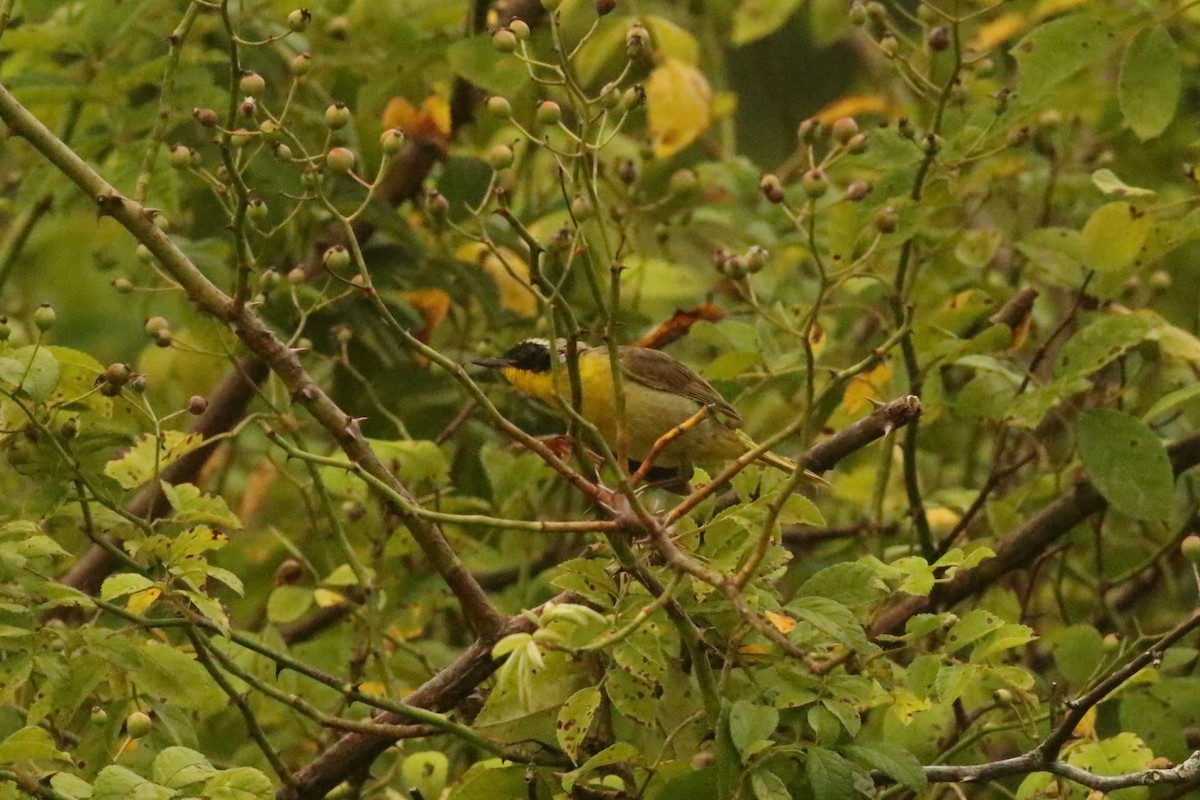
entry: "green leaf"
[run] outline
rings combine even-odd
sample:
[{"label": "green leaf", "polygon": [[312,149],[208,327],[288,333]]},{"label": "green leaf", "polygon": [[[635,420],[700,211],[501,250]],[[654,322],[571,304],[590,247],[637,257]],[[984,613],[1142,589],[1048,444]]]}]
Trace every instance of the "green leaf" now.
[{"label": "green leaf", "polygon": [[455,73],[489,93],[511,97],[523,87],[529,78],[524,65],[516,55],[498,52],[493,45],[491,35],[486,33],[454,42],[445,51],[447,61]]},{"label": "green leaf", "polygon": [[734,13],[730,41],[735,46],[740,46],[768,36],[783,26],[800,5],[801,0],[742,0]]},{"label": "green leaf", "polygon": [[590,730],[602,698],[600,690],[596,687],[587,687],[576,692],[563,704],[558,713],[555,729],[556,738],[565,753],[578,765],[582,753],[582,745]]},{"label": "green leaf", "polygon": [[139,646],[134,651],[141,667],[130,675],[146,694],[165,698],[169,702],[182,708],[200,711],[211,711],[225,706],[226,698],[223,692],[215,685],[207,671],[189,655],[176,648],[154,642],[149,642]]},{"label": "green leaf", "polygon": [[93,788],[91,784],[81,778],[66,772],[57,772],[49,779],[50,786],[58,793],[74,800],[86,800],[92,796]]},{"label": "green leaf", "polygon": [[60,372],[60,365],[48,348],[32,345],[12,350],[8,356],[0,357],[0,380],[15,388],[19,387],[21,391],[36,402],[44,402],[50,398],[58,384]]},{"label": "green leaf", "polygon": [[756,800],[791,800],[792,796],[782,779],[773,772],[766,769],[757,769],[750,773],[750,781]]},{"label": "green leaf", "polygon": [[1074,689],[1082,689],[1095,671],[1102,658],[1102,637],[1095,627],[1085,624],[1076,624],[1055,632],[1049,639],[1058,669]]},{"label": "green leaf", "polygon": [[69,556],[71,554],[60,546],[56,541],[45,535],[35,535],[17,542],[14,551],[25,558]]},{"label": "green leaf", "polygon": [[855,795],[854,781],[855,769],[846,759],[833,751],[820,747],[809,747],[805,753],[806,772],[816,800],[843,800]]},{"label": "green leaf", "polygon": [[1100,316],[1073,335],[1062,350],[1057,360],[1055,369],[1056,379],[1064,379],[1092,374],[1140,343],[1154,330],[1154,323],[1142,315],[1113,314]]},{"label": "green leaf", "polygon": [[920,762],[914,755],[901,746],[887,742],[877,741],[857,744],[845,747],[846,754],[889,776],[898,783],[911,789],[918,790],[926,786],[926,778]]},{"label": "green leaf", "polygon": [[115,765],[111,765],[103,768],[97,776],[93,786],[92,800],[166,800],[176,794],[175,790],[149,781],[127,768]]},{"label": "green leaf", "polygon": [[102,600],[108,600],[142,591],[156,585],[154,581],[142,575],[133,573],[120,573],[106,578],[102,585],[100,595]]},{"label": "green leaf", "polygon": [[658,708],[654,685],[645,682],[624,669],[610,669],[607,673],[605,680],[606,691],[613,706],[622,714],[643,725],[652,726],[657,716]]},{"label": "green leaf", "polygon": [[1025,645],[1037,638],[1032,628],[1016,623],[1007,623],[996,630],[991,632],[978,643],[972,651],[970,659],[973,663],[983,662],[988,658],[1004,651]]},{"label": "green leaf", "polygon": [[1092,173],[1092,182],[1104,194],[1117,197],[1152,197],[1157,194],[1154,190],[1131,186],[1122,181],[1111,169],[1103,168]]},{"label": "green leaf", "polygon": [[564,562],[557,567],[556,573],[550,581],[551,585],[561,590],[576,592],[586,599],[602,607],[610,606],[613,597],[617,595],[617,587],[612,576],[608,574],[603,561],[596,559],[575,558]]},{"label": "green leaf", "polygon": [[275,625],[283,625],[296,620],[309,610],[313,602],[313,594],[311,589],[299,586],[284,585],[274,588],[269,595],[267,603],[267,615],[270,622]]},{"label": "green leaf", "polygon": [[819,571],[803,583],[796,593],[796,597],[816,596],[828,598],[848,607],[864,605],[875,602],[883,597],[887,592],[887,588],[876,571],[870,564],[860,561],[837,563]]},{"label": "green leaf", "polygon": [[1076,423],[1077,443],[1084,468],[1102,496],[1118,510],[1135,519],[1164,522],[1169,519],[1174,502],[1174,474],[1162,440],[1143,422],[1127,414],[1109,409],[1096,409],[1082,413]]},{"label": "green leaf", "polygon": [[32,726],[19,729],[0,742],[0,764],[9,764],[20,761],[45,759],[70,760],[68,754],[58,751],[49,732],[41,728]]},{"label": "green leaf", "polygon": [[218,772],[203,754],[189,748],[180,746],[173,746],[162,750],[154,759],[151,770],[151,777],[155,783],[174,789],[179,789],[208,780]]},{"label": "green leaf", "polygon": [[1168,412],[1200,396],[1200,383],[1193,383],[1175,390],[1164,396],[1154,403],[1152,407],[1141,416],[1142,422],[1151,423]]},{"label": "green leaf", "polygon": [[105,465],[104,472],[125,489],[133,489],[154,478],[163,469],[203,443],[203,438],[200,434],[177,431],[163,431],[161,443],[151,434],[142,434],[125,453]]},{"label": "green leaf", "polygon": [[1118,96],[1121,110],[1127,123],[1142,142],[1163,133],[1175,116],[1182,90],[1182,65],[1179,48],[1169,32],[1160,25],[1142,28],[1130,43],[1122,60],[1118,82]]},{"label": "green leaf", "polygon": [[831,637],[836,641],[861,654],[873,651],[877,647],[869,642],[861,625],[851,611],[840,603],[829,598],[810,596],[795,599],[785,607],[787,612]]},{"label": "green leaf", "polygon": [[417,790],[423,798],[438,798],[447,784],[449,760],[443,753],[436,751],[424,751],[410,754],[401,764],[401,776],[406,787]]},{"label": "green leaf", "polygon": [[975,609],[966,613],[951,627],[946,636],[947,652],[952,653],[974,642],[1005,624],[1003,619],[990,612],[983,609]]},{"label": "green leaf", "polygon": [[1081,253],[1084,263],[1095,271],[1103,273],[1118,272],[1133,266],[1153,226],[1153,217],[1125,202],[1113,202],[1101,206],[1091,214],[1081,230]]},{"label": "green leaf", "polygon": [[198,487],[190,483],[173,485],[163,481],[161,485],[164,493],[175,513],[173,521],[185,524],[194,523],[205,523],[233,529],[242,529],[242,522],[229,508],[223,497],[203,494]]},{"label": "green leaf", "polygon": [[238,767],[222,771],[208,780],[201,795],[212,800],[273,800],[274,788],[269,778],[260,771],[249,767]]},{"label": "green leaf", "polygon": [[817,506],[809,498],[797,493],[792,493],[785,501],[779,516],[780,525],[799,524],[805,524],[820,527],[825,525],[825,520]]},{"label": "green leaf", "polygon": [[779,722],[779,713],[774,707],[757,704],[744,700],[739,700],[729,709],[729,728],[730,736],[739,753],[745,755],[752,745],[760,741],[771,739]]},{"label": "green leaf", "polygon": [[992,228],[982,229],[969,230],[963,233],[955,247],[955,256],[961,263],[970,268],[979,269],[991,262],[1004,238],[1000,230]]},{"label": "green leaf", "polygon": [[1063,85],[1084,68],[1105,58],[1114,41],[1115,34],[1105,22],[1097,18],[1081,15],[1069,15],[1040,25],[1013,47],[1011,53],[1018,65],[1018,97],[1021,104],[1027,106],[1035,105],[1051,92]]},{"label": "green leaf", "polygon": [[625,742],[617,742],[593,756],[577,769],[563,775],[563,787],[569,792],[590,773],[602,767],[624,763],[639,764],[639,750],[632,744]]}]

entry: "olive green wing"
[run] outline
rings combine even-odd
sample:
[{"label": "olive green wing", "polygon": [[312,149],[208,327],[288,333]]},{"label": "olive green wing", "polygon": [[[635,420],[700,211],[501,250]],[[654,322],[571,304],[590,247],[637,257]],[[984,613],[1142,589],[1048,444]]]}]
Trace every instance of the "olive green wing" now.
[{"label": "olive green wing", "polygon": [[706,381],[690,369],[666,353],[656,350],[638,347],[621,347],[620,354],[624,376],[649,388],[685,396],[702,405],[713,406],[737,426],[743,421],[737,411]]}]

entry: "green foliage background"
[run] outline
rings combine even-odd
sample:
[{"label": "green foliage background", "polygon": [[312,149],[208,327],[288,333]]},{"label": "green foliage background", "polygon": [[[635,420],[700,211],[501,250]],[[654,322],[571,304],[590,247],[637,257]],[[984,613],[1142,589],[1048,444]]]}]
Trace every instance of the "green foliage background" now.
[{"label": "green foliage background", "polygon": [[[200,312],[174,266],[134,239],[20,135],[2,145],[0,420],[0,797],[109,798],[358,796],[478,798],[941,797],[974,766],[1034,753],[1025,767],[961,789],[967,796],[1094,797],[1087,785],[1048,773],[1052,761],[1115,776],[1182,763],[1200,742],[1198,650],[1186,635],[1087,704],[1095,708],[1057,749],[1046,750],[1068,699],[1104,683],[1167,629],[1194,619],[1196,575],[1178,545],[1196,529],[1195,435],[1200,417],[1196,182],[1197,3],[1142,0],[848,3],[843,0],[619,1],[603,16],[591,2],[479,4],[414,0],[312,2],[310,22],[287,2],[0,1],[0,84],[121,193],[142,205],[202,275],[262,317],[354,424],[323,430],[306,399],[271,376],[201,467],[147,508],[135,503],[203,438],[185,433],[248,351],[231,325]],[[563,470],[498,431],[499,413],[530,434],[589,433],[461,365],[533,335],[633,344],[684,309],[695,312],[670,348],[743,411],[752,435],[795,457],[870,414],[872,403],[919,395],[922,417],[848,453],[813,490],[752,465],[668,518],[679,498],[656,489],[621,498],[621,468],[565,457]],[[488,594],[485,609],[465,607],[426,545],[441,536]],[[356,734],[398,741],[364,769],[340,773],[334,745]],[[341,451],[367,441],[405,490],[379,483]],[[1176,797],[1196,780],[1182,773],[1113,797]],[[436,687],[464,652],[479,666],[461,693]],[[494,46],[515,12],[529,25],[512,54]],[[357,181],[325,161],[332,146],[353,151]],[[230,63],[265,79],[258,98]],[[87,571],[87,552],[107,553],[110,569]],[[563,124],[546,123],[545,100],[560,104]],[[393,125],[405,135],[397,153],[384,146]]]}]

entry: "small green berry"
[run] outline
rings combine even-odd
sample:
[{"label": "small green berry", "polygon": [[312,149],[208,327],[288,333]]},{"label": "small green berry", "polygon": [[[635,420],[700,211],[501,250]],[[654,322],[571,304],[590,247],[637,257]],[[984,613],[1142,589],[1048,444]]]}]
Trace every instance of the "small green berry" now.
[{"label": "small green berry", "polygon": [[1200,564],[1200,535],[1192,534],[1183,539],[1180,545],[1180,551],[1187,560],[1195,564]]},{"label": "small green berry", "polygon": [[172,167],[176,169],[185,169],[191,167],[195,162],[197,154],[190,148],[181,144],[177,144],[172,146],[169,152],[169,162]]},{"label": "small green berry", "polygon": [[343,102],[336,102],[327,107],[324,113],[324,119],[327,127],[333,130],[338,130],[346,126],[351,120],[351,112]]},{"label": "small green berry", "polygon": [[515,34],[510,30],[506,28],[498,29],[493,35],[492,42],[496,50],[502,53],[510,53],[515,51],[518,45],[518,40]]},{"label": "small green berry", "polygon": [[512,115],[512,110],[511,105],[507,99],[501,96],[492,96],[487,101],[486,106],[489,113],[498,118],[503,119],[509,119]]},{"label": "small green berry", "polygon": [[833,139],[838,143],[844,145],[855,135],[860,131],[857,123],[852,117],[843,117],[834,121],[831,127],[831,134]]},{"label": "small green berry", "polygon": [[190,414],[197,416],[204,413],[208,406],[208,400],[204,397],[199,395],[195,395],[189,398],[186,408]]},{"label": "small green berry", "polygon": [[145,392],[147,385],[147,379],[145,375],[141,374],[135,374],[132,378],[129,384],[129,387],[134,393],[141,394]]},{"label": "small green berry", "polygon": [[90,721],[95,725],[102,725],[106,723],[108,718],[106,710],[100,706],[96,705],[92,707],[90,714]]},{"label": "small green berry", "polygon": [[825,172],[819,168],[815,168],[807,171],[803,174],[801,181],[802,188],[807,196],[811,199],[817,199],[824,195],[828,190],[829,186],[828,179]]},{"label": "small green berry", "polygon": [[155,316],[148,319],[145,324],[144,329],[147,334],[152,337],[162,330],[169,330],[169,321],[165,318],[161,316]]},{"label": "small green berry", "polygon": [[257,73],[252,71],[246,71],[241,75],[238,86],[240,93],[248,97],[256,98],[261,96],[265,90],[266,86],[265,79]]},{"label": "small green berry", "polygon": [[139,711],[134,711],[128,715],[125,721],[125,730],[127,735],[132,739],[139,739],[150,733],[153,727],[153,723],[151,717],[146,713]]},{"label": "small green berry", "polygon": [[12,331],[11,327],[9,324],[7,317],[0,316],[0,342],[6,342],[11,337]]},{"label": "small green berry", "polygon": [[297,77],[306,75],[311,69],[312,56],[307,53],[300,53],[292,58],[289,65],[291,73]]},{"label": "small green berry", "polygon": [[390,155],[394,155],[399,152],[404,143],[404,134],[399,128],[393,128],[384,131],[380,137],[380,147],[383,153]]},{"label": "small green berry", "polygon": [[131,281],[127,278],[121,277],[113,280],[112,285],[119,294],[128,294],[133,291],[134,287]]},{"label": "small green berry", "polygon": [[523,41],[528,39],[531,33],[529,26],[524,20],[518,19],[514,19],[509,23],[508,28],[514,35],[519,40]]},{"label": "small green berry", "polygon": [[594,209],[589,199],[584,196],[580,195],[573,198],[570,204],[571,213],[576,221],[582,221],[590,218]]},{"label": "small green berry", "polygon": [[487,158],[488,163],[496,170],[504,169],[512,165],[514,158],[513,150],[508,145],[498,144],[493,147],[488,153]]},{"label": "small green berry", "polygon": [[54,325],[56,321],[56,313],[52,306],[48,303],[43,303],[35,311],[33,315],[33,320],[35,325],[39,331],[45,332],[51,329]]},{"label": "small green berry", "polygon": [[301,33],[305,31],[310,23],[313,15],[305,8],[301,8],[291,11],[287,18],[288,25],[291,31],[297,33]]},{"label": "small green berry", "polygon": [[643,105],[645,101],[645,92],[642,86],[639,84],[625,90],[620,99],[618,107],[623,113],[627,113]]},{"label": "small green berry", "polygon": [[668,190],[671,194],[688,195],[695,191],[699,188],[699,180],[695,171],[687,168],[681,168],[672,173],[668,183]]},{"label": "small green berry", "polygon": [[334,174],[343,174],[352,170],[356,163],[356,156],[350,149],[343,147],[335,147],[328,152],[326,158],[326,165]]},{"label": "small green berry", "polygon": [[549,126],[556,125],[562,120],[562,111],[560,105],[556,102],[548,100],[539,103],[536,112],[536,119],[540,124]]},{"label": "small green berry", "polygon": [[607,83],[601,90],[598,100],[601,107],[605,109],[610,109],[614,108],[620,103],[621,97],[621,92],[616,83]]},{"label": "small green berry", "polygon": [[640,23],[634,23],[629,26],[626,31],[625,43],[627,56],[631,59],[635,59],[640,57],[646,53],[650,44],[650,35],[648,30]]},{"label": "small green berry", "polygon": [[347,248],[339,244],[332,246],[325,251],[322,258],[324,265],[331,270],[336,271],[340,271],[346,269],[351,264],[351,256]]},{"label": "small green berry", "polygon": [[268,213],[268,207],[266,203],[258,198],[251,198],[248,202],[246,214],[248,218],[254,221],[260,221],[266,217]]},{"label": "small green berry", "polygon": [[296,267],[287,272],[287,279],[289,283],[294,286],[302,284],[306,281],[307,277],[305,270],[300,267]]}]

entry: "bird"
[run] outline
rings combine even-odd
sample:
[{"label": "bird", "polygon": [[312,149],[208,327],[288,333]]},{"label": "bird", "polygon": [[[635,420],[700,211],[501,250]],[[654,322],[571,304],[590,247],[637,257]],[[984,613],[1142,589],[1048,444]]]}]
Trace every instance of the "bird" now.
[{"label": "bird", "polygon": [[[693,417],[703,407],[709,412],[666,444],[653,460],[653,468],[679,474],[686,483],[694,465],[716,464],[738,458],[756,445],[751,437],[741,430],[742,417],[712,385],[666,352],[637,346],[618,346],[617,351],[622,375],[628,458],[643,463],[661,438]],[[566,366],[567,342],[563,338],[552,344],[548,339],[532,338],[519,342],[498,358],[477,358],[474,364],[499,371],[521,394],[554,405],[558,400],[571,403],[571,387]],[[608,346],[591,347],[580,343],[576,349],[581,395],[580,415],[594,426],[614,449],[617,441],[617,416],[616,393]],[[755,460],[790,473],[797,468],[796,462],[766,450]],[[806,471],[806,475],[819,480],[815,474]],[[557,352],[557,369],[552,350]]]}]

